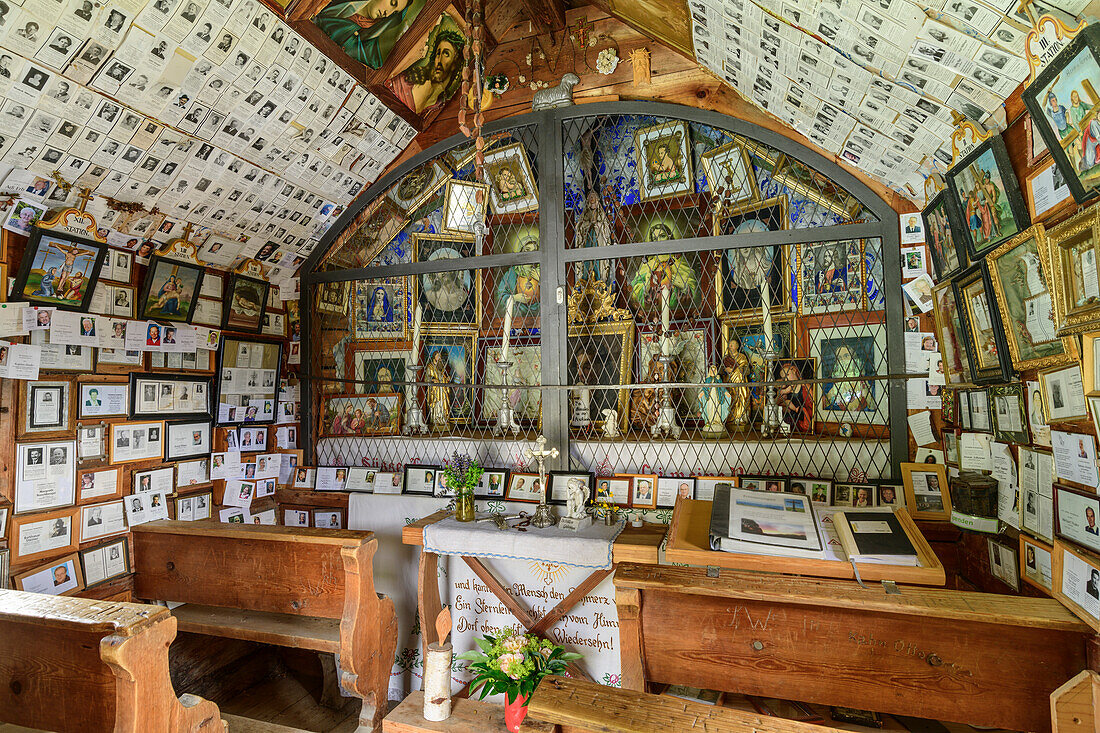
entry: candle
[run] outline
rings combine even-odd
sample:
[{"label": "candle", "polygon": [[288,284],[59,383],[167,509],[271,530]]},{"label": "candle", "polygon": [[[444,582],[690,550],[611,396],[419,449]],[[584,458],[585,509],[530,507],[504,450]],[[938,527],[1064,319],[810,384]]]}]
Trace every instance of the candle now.
[{"label": "candle", "polygon": [[451,680],[452,646],[449,642],[429,643],[425,656],[424,675],[423,679],[424,701],[423,717],[429,721],[445,721],[451,716]]},{"label": "candle", "polygon": [[671,285],[666,285],[662,290],[662,336],[661,345],[662,355],[666,356],[670,355],[671,349],[669,338],[670,324],[670,307]]},{"label": "candle", "polygon": [[422,315],[422,306],[418,303],[414,314],[413,335],[413,351],[414,365],[418,366],[420,358],[419,354],[420,334]]},{"label": "candle", "polygon": [[763,344],[765,353],[769,350],[772,339],[772,324],[770,308],[770,281],[771,259],[766,257],[764,262],[765,268],[761,280],[761,304],[763,319]]},{"label": "candle", "polygon": [[503,347],[501,353],[501,361],[508,361],[510,345],[510,335],[514,304],[514,296],[509,295],[506,306],[506,310],[503,328]]}]

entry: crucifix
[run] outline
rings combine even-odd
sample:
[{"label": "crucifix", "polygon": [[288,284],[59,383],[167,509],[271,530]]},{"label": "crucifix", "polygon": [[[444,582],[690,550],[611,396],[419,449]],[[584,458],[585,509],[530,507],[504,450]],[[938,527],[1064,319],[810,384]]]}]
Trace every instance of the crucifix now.
[{"label": "crucifix", "polygon": [[551,514],[546,499],[548,493],[546,468],[545,466],[546,458],[557,458],[560,451],[556,448],[546,449],[547,438],[540,434],[536,441],[536,449],[533,450],[529,447],[524,450],[524,456],[529,460],[536,460],[538,467],[542,496],[539,506],[532,520],[532,525],[538,528],[545,528],[555,524],[555,519]]},{"label": "crucifix", "polygon": [[82,187],[78,196],[78,203],[77,207],[80,212],[85,212],[88,203],[92,197],[92,189],[87,187]]}]

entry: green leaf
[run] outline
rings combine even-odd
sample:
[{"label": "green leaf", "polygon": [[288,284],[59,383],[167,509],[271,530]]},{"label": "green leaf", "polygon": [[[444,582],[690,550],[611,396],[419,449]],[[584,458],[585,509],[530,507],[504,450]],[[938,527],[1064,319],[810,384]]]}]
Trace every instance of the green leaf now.
[{"label": "green leaf", "polygon": [[475,642],[483,652],[490,653],[495,642],[495,641],[487,637],[483,639],[481,638],[475,638]]}]

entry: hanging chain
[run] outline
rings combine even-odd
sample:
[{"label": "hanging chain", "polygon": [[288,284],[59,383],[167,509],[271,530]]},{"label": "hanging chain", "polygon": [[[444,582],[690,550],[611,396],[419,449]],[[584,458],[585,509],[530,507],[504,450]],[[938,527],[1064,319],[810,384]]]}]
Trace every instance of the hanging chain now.
[{"label": "hanging chain", "polygon": [[[483,181],[484,143],[482,132],[484,117],[481,107],[481,98],[484,88],[482,75],[483,57],[483,20],[480,0],[468,0],[466,11],[466,22],[471,34],[471,42],[467,44],[464,50],[465,63],[461,91],[462,97],[459,115],[459,128],[468,138],[475,138],[475,180]],[[473,104],[473,128],[467,124],[467,111]]]}]

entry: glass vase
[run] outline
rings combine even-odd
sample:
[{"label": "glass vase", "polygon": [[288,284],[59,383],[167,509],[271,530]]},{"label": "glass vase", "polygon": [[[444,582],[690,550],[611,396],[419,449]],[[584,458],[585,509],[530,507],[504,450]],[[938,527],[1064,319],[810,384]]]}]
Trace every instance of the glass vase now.
[{"label": "glass vase", "polygon": [[455,519],[460,522],[470,522],[475,520],[475,506],[472,492],[463,492],[456,495],[456,500],[454,514]]}]

